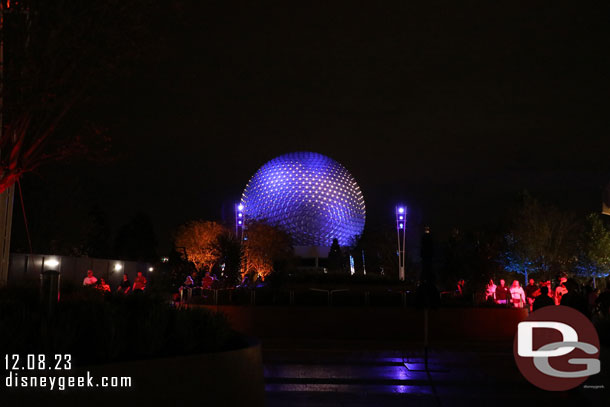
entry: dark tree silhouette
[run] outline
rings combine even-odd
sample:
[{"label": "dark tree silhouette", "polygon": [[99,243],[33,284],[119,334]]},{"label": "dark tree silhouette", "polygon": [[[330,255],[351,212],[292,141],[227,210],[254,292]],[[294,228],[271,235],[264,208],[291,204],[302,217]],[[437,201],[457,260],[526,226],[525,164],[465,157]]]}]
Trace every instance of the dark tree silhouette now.
[{"label": "dark tree silhouette", "polygon": [[89,257],[106,258],[110,256],[110,240],[111,232],[106,212],[102,210],[99,206],[95,206],[88,212],[88,224],[86,230],[85,244],[83,250]]},{"label": "dark tree silhouette", "polygon": [[225,278],[224,280],[228,286],[233,286],[237,284],[241,281],[241,276],[240,272],[241,260],[242,255],[240,241],[233,233],[227,231],[219,235],[216,242],[217,250],[221,255],[219,263],[225,267],[222,273]]},{"label": "dark tree silhouette", "polygon": [[156,43],[151,39],[155,34],[147,27],[155,27],[149,20],[158,7],[143,0],[60,1],[24,0],[9,3],[3,0],[4,24],[3,28],[4,49],[2,107],[4,124],[0,140],[0,193],[15,183],[23,174],[34,170],[42,165],[77,154],[93,159],[108,155],[110,139],[101,127],[82,115],[81,107],[89,102],[93,95],[129,69],[129,61],[137,60],[142,54]]},{"label": "dark tree silhouette", "polygon": [[152,221],[148,215],[144,213],[138,213],[126,224],[121,227],[118,232],[115,240],[114,249],[114,253],[117,258],[136,261],[154,261],[157,256],[156,252],[157,242]]}]

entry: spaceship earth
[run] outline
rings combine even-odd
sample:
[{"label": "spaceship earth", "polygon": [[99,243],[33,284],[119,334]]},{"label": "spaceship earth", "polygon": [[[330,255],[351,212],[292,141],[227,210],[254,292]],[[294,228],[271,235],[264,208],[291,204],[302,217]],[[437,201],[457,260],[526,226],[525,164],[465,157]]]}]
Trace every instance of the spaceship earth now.
[{"label": "spaceship earth", "polygon": [[249,181],[243,192],[241,201],[247,224],[248,219],[263,220],[284,230],[292,237],[294,246],[330,246],[335,237],[341,246],[349,245],[354,237],[361,234],[364,228],[366,215],[364,198],[358,185],[353,177],[344,166],[329,157],[313,152],[295,152],[276,157],[262,166]]}]

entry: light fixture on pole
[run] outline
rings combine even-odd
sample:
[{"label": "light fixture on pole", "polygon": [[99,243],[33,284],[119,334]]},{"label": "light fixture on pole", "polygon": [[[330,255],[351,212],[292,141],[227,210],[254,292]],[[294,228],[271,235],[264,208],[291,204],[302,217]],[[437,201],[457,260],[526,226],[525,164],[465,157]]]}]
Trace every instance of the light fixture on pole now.
[{"label": "light fixture on pole", "polygon": [[395,213],[396,217],[398,250],[397,252],[399,261],[399,280],[404,281],[405,277],[405,253],[406,231],[406,223],[407,209],[405,205],[400,205],[396,207]]},{"label": "light fixture on pole", "polygon": [[235,206],[235,233],[240,242],[244,240],[245,217],[244,208],[244,204],[240,203]]}]

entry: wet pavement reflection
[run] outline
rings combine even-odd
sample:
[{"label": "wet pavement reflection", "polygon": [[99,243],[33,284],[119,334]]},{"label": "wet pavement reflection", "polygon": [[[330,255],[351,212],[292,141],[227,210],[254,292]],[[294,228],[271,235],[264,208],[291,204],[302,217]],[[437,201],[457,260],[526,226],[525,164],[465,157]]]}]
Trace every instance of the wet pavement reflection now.
[{"label": "wet pavement reflection", "polygon": [[303,406],[313,407],[340,406],[476,406],[482,405],[505,406],[524,406],[551,403],[558,405],[597,405],[596,401],[580,389],[565,393],[551,393],[540,390],[526,381],[518,371],[514,363],[510,344],[497,344],[469,345],[461,348],[441,347],[430,351],[426,366],[423,350],[415,347],[400,351],[317,349],[264,349],[264,357],[267,405],[272,407]]}]

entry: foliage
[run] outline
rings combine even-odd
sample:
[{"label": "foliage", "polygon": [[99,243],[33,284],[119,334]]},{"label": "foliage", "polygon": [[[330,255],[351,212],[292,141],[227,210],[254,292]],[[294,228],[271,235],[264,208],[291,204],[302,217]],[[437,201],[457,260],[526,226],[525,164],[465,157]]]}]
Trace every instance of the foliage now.
[{"label": "foliage", "polygon": [[230,328],[224,315],[205,310],[174,310],[161,301],[145,294],[126,296],[103,296],[97,291],[82,287],[79,292],[67,299],[62,298],[54,315],[48,316],[44,312],[35,293],[13,289],[0,292],[0,347],[3,353],[27,354],[32,353],[68,353],[73,355],[75,363],[82,364],[100,363],[224,350],[240,346],[240,340]]},{"label": "foliage", "polygon": [[240,272],[241,262],[241,245],[239,239],[227,229],[218,236],[215,245],[216,249],[220,254],[219,263],[223,265],[224,269],[221,271],[224,283],[228,286],[235,286],[241,282],[241,276]]},{"label": "foliage", "polygon": [[444,245],[444,257],[441,282],[444,286],[453,288],[459,279],[465,279],[468,286],[480,291],[490,278],[497,278],[500,272],[496,259],[500,252],[501,243],[497,231],[482,231],[462,233],[459,229],[454,229]]},{"label": "foliage", "polygon": [[610,268],[610,229],[605,225],[601,215],[594,213],[587,216],[586,226],[581,238],[579,250],[578,263],[576,269],[577,273],[583,276],[601,276],[608,275]]},{"label": "foliage", "polygon": [[168,262],[162,265],[161,269],[163,274],[167,274],[169,278],[165,281],[166,283],[164,289],[168,292],[175,293],[184,282],[187,276],[193,275],[197,271],[193,263],[190,262],[185,259],[183,254],[173,250],[168,254]]},{"label": "foliage", "polygon": [[87,222],[85,225],[85,241],[83,251],[88,257],[107,258],[110,256],[109,239],[111,233],[107,213],[98,206],[94,206],[89,212],[87,218]]},{"label": "foliage", "polygon": [[253,221],[248,223],[247,234],[247,239],[243,244],[243,267],[245,275],[260,275],[263,279],[277,268],[278,263],[291,257],[293,252],[290,236],[286,233],[278,228],[260,221]]},{"label": "foliage", "polygon": [[138,213],[127,223],[120,228],[117,234],[114,245],[115,257],[122,259],[126,259],[136,261],[153,261],[157,258],[156,249],[157,243],[155,235],[154,228],[151,218],[146,213]]},{"label": "foliage", "polygon": [[388,276],[398,276],[398,259],[396,251],[396,231],[393,225],[383,224],[377,227],[368,224],[363,233],[354,243],[352,247],[355,262],[357,266],[362,263],[362,250],[364,250],[365,256],[365,265],[367,274],[382,274]]},{"label": "foliage", "polygon": [[572,215],[564,212],[553,206],[542,204],[528,194],[524,194],[522,203],[517,211],[513,214],[509,232],[505,235],[505,249],[500,259],[506,269],[523,274],[537,271],[544,278],[551,278],[551,275],[567,271],[575,258],[577,223]]},{"label": "foliage", "polygon": [[3,106],[5,124],[0,139],[1,160],[0,165],[0,193],[14,184],[24,173],[33,171],[41,165],[77,154],[92,159],[102,159],[109,152],[111,140],[104,129],[78,112],[92,96],[128,68],[127,60],[136,60],[147,48],[146,43],[153,44],[149,21],[155,6],[142,0],[128,2],[116,0],[90,1],[65,1],[24,0],[4,5],[4,24],[2,28],[5,45],[4,77]]},{"label": "foliage", "polygon": [[186,252],[185,254],[188,261],[192,262],[198,271],[211,271],[215,265],[217,265],[222,256],[221,248],[219,245],[219,237],[227,233],[227,229],[219,223],[212,221],[195,220],[187,223],[179,227],[174,236],[174,244],[177,250],[184,248]]}]

